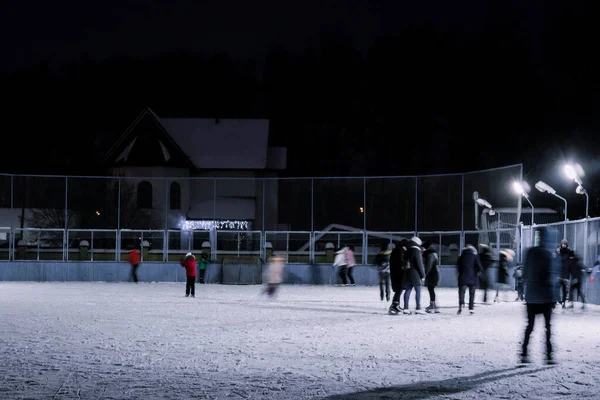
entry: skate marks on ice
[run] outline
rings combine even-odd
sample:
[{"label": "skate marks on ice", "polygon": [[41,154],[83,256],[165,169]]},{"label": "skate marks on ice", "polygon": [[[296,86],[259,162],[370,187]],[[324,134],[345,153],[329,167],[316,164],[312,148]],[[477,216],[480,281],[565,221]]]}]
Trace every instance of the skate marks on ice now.
[{"label": "skate marks on ice", "polygon": [[[509,393],[510,386],[504,380],[509,378],[523,376],[535,376],[535,374],[556,367],[550,366],[535,368],[524,368],[517,366],[509,368],[488,371],[468,376],[464,376],[435,381],[422,381],[409,384],[378,388],[352,393],[339,394],[323,398],[323,400],[364,400],[397,399],[428,399],[440,396],[457,395],[466,392],[474,392],[475,397],[481,399],[485,398],[506,399],[522,396],[513,391]],[[453,396],[450,398],[462,398]]]}]

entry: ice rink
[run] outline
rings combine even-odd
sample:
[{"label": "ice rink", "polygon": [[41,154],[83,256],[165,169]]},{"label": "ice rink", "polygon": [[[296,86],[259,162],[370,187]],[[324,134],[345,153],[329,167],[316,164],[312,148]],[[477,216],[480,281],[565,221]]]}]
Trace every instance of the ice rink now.
[{"label": "ice rink", "polygon": [[[510,292],[510,302],[490,306],[476,305],[476,315],[456,315],[457,295],[454,289],[437,290],[442,313],[433,315],[387,316],[388,303],[379,301],[378,287],[282,286],[276,300],[260,296],[261,286],[197,285],[196,298],[184,298],[184,283],[0,283],[0,399],[395,399],[519,399],[565,399],[600,398],[600,308],[591,305],[586,311],[555,309],[554,320],[557,367],[542,364],[543,320],[538,320],[532,342],[533,364],[523,369],[517,366],[517,351],[524,327],[524,306],[514,301],[514,292]],[[429,297],[424,290],[423,302],[426,307]]]}]

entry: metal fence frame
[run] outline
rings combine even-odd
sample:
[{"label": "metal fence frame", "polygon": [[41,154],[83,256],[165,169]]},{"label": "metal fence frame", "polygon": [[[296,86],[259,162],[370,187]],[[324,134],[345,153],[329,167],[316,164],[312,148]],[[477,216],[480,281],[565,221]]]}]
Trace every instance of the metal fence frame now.
[{"label": "metal fence frame", "polygon": [[[272,181],[310,181],[311,193],[311,231],[315,231],[315,208],[314,201],[315,197],[314,182],[322,180],[352,180],[363,183],[363,233],[367,232],[367,215],[368,211],[367,202],[367,185],[370,180],[383,180],[414,179],[415,185],[414,195],[415,199],[414,212],[414,231],[418,231],[419,213],[418,199],[419,179],[442,177],[461,177],[461,225],[460,230],[464,230],[465,200],[465,176],[474,174],[505,170],[512,168],[520,168],[520,178],[523,174],[523,164],[514,164],[500,167],[463,173],[421,175],[395,176],[347,177],[291,177],[287,178],[271,177],[154,177],[132,176],[128,177],[110,176],[88,176],[54,175],[0,174],[0,177],[10,177],[10,208],[14,209],[15,189],[15,178],[64,179],[64,227],[60,227],[68,230],[69,180],[98,179],[116,182],[118,186],[117,201],[117,213],[116,230],[121,230],[121,198],[122,182],[137,181],[213,181],[213,215],[216,215],[217,181],[242,181],[246,180],[267,182]],[[165,219],[165,225],[164,229],[168,229],[169,201],[169,185],[165,185],[165,203],[164,207]],[[264,223],[265,217],[265,186],[263,182],[262,187],[262,215],[262,224],[261,231],[265,231]]]}]

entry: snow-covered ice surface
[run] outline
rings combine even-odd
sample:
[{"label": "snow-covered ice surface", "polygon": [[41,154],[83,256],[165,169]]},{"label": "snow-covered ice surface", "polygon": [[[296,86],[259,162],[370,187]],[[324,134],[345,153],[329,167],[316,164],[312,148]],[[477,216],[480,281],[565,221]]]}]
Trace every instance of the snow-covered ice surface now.
[{"label": "snow-covered ice surface", "polygon": [[[524,305],[514,302],[476,307],[476,314],[456,316],[456,290],[438,289],[442,313],[433,315],[387,316],[388,303],[380,302],[378,288],[369,287],[282,286],[276,300],[260,296],[261,286],[197,285],[197,298],[184,298],[184,284],[76,283],[0,283],[0,399],[305,399],[316,398],[339,399],[483,399],[556,399],[600,398],[600,308],[592,306],[585,310],[555,310],[554,319],[556,354],[561,364],[547,367],[542,362],[543,323],[539,318],[532,342],[533,365],[518,369],[516,354],[524,326]],[[425,290],[424,303],[429,300]]]}]

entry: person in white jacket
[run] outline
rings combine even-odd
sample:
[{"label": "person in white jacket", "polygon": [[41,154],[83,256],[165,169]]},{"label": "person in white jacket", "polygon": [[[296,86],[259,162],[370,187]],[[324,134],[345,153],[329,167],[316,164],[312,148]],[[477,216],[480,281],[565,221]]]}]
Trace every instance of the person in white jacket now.
[{"label": "person in white jacket", "polygon": [[276,293],[282,281],[283,275],[283,271],[285,262],[285,258],[281,256],[275,255],[270,259],[268,268],[265,275],[265,281],[268,283],[263,292],[267,294],[268,296],[273,297]]},{"label": "person in white jacket", "polygon": [[341,247],[336,253],[333,266],[336,267],[340,267],[339,275],[341,279],[344,286],[348,285],[348,277],[350,280],[351,285],[354,285],[354,280],[352,274],[348,270],[348,262],[347,255],[348,247]]}]

